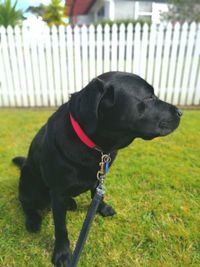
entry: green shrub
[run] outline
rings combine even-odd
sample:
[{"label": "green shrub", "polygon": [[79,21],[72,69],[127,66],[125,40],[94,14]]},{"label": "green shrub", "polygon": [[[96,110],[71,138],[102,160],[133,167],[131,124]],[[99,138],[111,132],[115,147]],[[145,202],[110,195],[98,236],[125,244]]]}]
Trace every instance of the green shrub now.
[{"label": "green shrub", "polygon": [[151,21],[149,20],[140,19],[136,20],[127,19],[125,20],[113,20],[115,21],[107,20],[100,20],[95,23],[96,26],[99,25],[105,26],[107,24],[110,26],[114,25],[112,24],[117,24],[119,26],[120,24],[124,24],[126,27],[129,23],[133,23],[131,24],[136,25],[137,23],[141,23],[139,24],[144,25],[146,22],[149,26],[151,23]]}]

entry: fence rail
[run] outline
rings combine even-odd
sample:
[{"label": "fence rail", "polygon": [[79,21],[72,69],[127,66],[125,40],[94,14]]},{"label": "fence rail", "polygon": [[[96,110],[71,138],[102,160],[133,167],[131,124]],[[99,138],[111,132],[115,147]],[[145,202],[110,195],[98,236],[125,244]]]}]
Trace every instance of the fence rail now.
[{"label": "fence rail", "polygon": [[154,86],[156,94],[162,99],[174,104],[187,105],[200,105],[200,24],[178,24],[158,25],[127,25],[99,26],[77,26],[73,28],[69,26],[32,28],[22,27],[9,28],[0,27],[0,107],[13,107],[58,106],[68,100],[70,94],[81,89],[94,77],[104,72],[117,70],[131,72],[141,76]]}]

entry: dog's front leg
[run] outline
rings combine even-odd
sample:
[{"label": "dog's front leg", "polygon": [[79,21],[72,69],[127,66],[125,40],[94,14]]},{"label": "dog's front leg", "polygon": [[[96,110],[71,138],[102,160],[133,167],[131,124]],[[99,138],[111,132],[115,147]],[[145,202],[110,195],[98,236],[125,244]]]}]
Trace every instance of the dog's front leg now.
[{"label": "dog's front leg", "polygon": [[[105,217],[110,216],[112,216],[117,213],[116,212],[112,207],[112,206],[109,205],[104,202],[104,201],[103,199],[99,205],[98,210],[98,211],[101,216]],[[96,188],[95,188],[91,190],[91,198],[93,198],[96,190]]]},{"label": "dog's front leg", "polygon": [[52,208],[53,214],[54,223],[55,231],[55,242],[54,249],[52,257],[52,262],[56,267],[65,266],[65,267],[69,266],[71,258],[71,254],[70,250],[69,243],[68,235],[66,227],[66,207],[65,198],[60,195],[56,193],[51,193]]}]

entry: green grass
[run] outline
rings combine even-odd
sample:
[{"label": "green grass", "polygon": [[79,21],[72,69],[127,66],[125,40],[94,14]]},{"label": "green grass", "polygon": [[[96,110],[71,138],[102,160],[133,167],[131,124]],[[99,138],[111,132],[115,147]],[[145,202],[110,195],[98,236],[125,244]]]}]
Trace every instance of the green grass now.
[{"label": "green grass", "polygon": [[[200,135],[200,111],[185,111],[179,129],[172,134],[164,138],[159,138],[149,142],[138,139],[127,148],[121,151],[106,180],[107,189],[106,194],[106,199],[117,211],[117,215],[112,218],[106,218],[96,217],[80,261],[80,267],[125,267],[142,266],[146,267],[167,266],[200,266]],[[44,267],[51,266],[50,262],[53,245],[53,222],[51,212],[45,215],[40,234],[28,234],[24,227],[24,218],[17,197],[17,192],[19,172],[11,162],[12,158],[17,155],[26,155],[28,147],[34,135],[52,112],[52,110],[0,110],[0,267]],[[89,192],[77,198],[78,206],[78,212],[68,212],[67,221],[71,246],[74,247],[90,201]]]}]

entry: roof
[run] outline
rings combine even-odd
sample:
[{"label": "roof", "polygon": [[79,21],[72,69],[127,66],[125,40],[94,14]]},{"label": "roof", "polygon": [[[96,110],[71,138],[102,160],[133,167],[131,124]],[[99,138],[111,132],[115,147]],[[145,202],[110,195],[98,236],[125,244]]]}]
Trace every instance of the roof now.
[{"label": "roof", "polygon": [[94,3],[96,1],[94,0],[65,0],[66,5],[68,8],[68,14],[71,16],[75,16],[84,14],[88,12],[88,11]]}]

